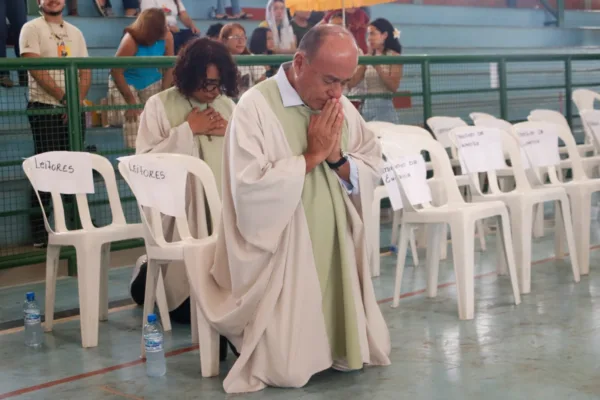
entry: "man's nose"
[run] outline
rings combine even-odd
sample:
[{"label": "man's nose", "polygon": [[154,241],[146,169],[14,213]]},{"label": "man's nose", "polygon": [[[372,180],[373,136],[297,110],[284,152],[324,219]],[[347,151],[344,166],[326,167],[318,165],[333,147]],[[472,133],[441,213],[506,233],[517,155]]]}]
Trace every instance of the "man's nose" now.
[{"label": "man's nose", "polygon": [[343,90],[343,86],[340,84],[336,84],[330,91],[330,97],[334,99],[339,99],[342,95]]}]

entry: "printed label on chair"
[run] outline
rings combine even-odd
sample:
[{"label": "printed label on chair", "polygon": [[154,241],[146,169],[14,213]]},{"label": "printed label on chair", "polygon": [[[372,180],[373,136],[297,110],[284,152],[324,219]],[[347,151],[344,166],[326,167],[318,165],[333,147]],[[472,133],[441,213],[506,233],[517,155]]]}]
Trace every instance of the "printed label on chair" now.
[{"label": "printed label on chair", "polygon": [[387,191],[393,210],[396,211],[401,210],[403,206],[400,190],[397,183],[396,178],[392,164],[388,162],[384,162],[384,167],[382,177],[383,182],[386,187]]},{"label": "printed label on chair", "polygon": [[427,182],[427,174],[426,165],[423,157],[420,155],[409,155],[395,158],[390,161],[392,164],[397,177],[398,177],[408,200],[413,205],[428,203],[432,201],[431,191]]},{"label": "printed label on chair", "polygon": [[187,171],[184,167],[170,162],[151,159],[143,157],[131,157],[120,159],[127,163],[127,167],[129,171],[129,178],[135,196],[140,205],[157,209],[163,214],[175,217],[186,217],[185,204],[185,192],[187,176]]},{"label": "printed label on chair", "polygon": [[520,141],[522,161],[525,169],[552,166],[556,165],[560,163],[560,157],[558,143],[558,134],[555,126],[548,124],[542,129],[519,128],[517,132]]},{"label": "printed label on chair", "polygon": [[31,171],[35,187],[38,191],[47,192],[56,192],[64,194],[90,194],[94,193],[94,188],[92,162],[90,154],[83,152],[76,152],[60,151],[40,154],[32,157],[33,161],[33,167]]},{"label": "printed label on chair", "polygon": [[506,167],[503,152],[501,132],[496,129],[484,129],[475,127],[467,132],[458,133],[454,135],[456,142],[461,168],[464,173],[477,173],[491,171],[501,169]]}]

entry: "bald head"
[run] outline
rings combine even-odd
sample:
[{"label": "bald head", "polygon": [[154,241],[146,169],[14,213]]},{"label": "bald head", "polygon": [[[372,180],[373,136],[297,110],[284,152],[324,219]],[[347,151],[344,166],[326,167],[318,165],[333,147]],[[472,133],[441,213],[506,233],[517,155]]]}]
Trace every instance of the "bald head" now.
[{"label": "bald head", "polygon": [[314,27],[307,32],[303,37],[298,47],[297,52],[302,52],[309,61],[316,57],[324,49],[323,53],[337,56],[341,53],[355,53],[358,57],[358,49],[354,38],[350,32],[342,26],[330,24],[322,24]]}]

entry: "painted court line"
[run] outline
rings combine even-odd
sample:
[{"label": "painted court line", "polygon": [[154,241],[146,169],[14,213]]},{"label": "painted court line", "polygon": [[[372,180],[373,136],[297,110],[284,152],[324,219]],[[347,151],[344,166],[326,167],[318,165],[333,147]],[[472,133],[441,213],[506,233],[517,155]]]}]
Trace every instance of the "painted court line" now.
[{"label": "painted court line", "polygon": [[108,393],[121,397],[133,400],[144,400],[143,398],[121,392],[109,386],[105,385],[99,387],[99,389]]},{"label": "painted court line", "polygon": [[[146,360],[140,359],[80,374],[52,381],[45,383],[24,388],[2,394],[0,394],[0,400],[6,399],[41,390],[99,375],[102,375],[114,371],[143,364]],[[200,346],[196,345],[178,349],[165,353],[165,357],[171,357],[197,350]],[[413,292],[402,294],[400,298],[412,297],[426,292],[426,288]],[[558,259],[556,257],[550,257],[545,259],[534,261],[532,265],[541,264]],[[476,280],[486,277],[495,275],[496,271],[490,272],[474,276]],[[456,284],[455,280],[454,282],[448,282],[438,285],[438,289],[449,287]],[[392,297],[378,300],[378,304],[384,304],[390,302]],[[138,399],[135,397],[120,393],[113,393],[132,399]],[[590,247],[590,251],[592,251],[600,249],[600,245]],[[566,253],[564,257],[569,256]],[[102,388],[108,388],[106,385]]]}]

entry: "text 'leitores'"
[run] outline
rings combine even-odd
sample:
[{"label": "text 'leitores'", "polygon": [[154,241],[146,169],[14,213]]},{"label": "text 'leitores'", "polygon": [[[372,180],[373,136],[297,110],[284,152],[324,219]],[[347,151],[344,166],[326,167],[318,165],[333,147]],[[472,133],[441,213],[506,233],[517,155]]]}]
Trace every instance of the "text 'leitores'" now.
[{"label": "text 'leitores'", "polygon": [[129,165],[129,170],[133,173],[140,175],[146,178],[162,180],[166,179],[166,174],[164,170],[158,169],[153,169],[147,168],[141,165],[130,162]]},{"label": "text 'leitores'", "polygon": [[50,152],[37,155],[30,159],[31,170],[30,171],[37,190],[45,192],[56,192],[64,194],[89,194],[94,193],[94,187],[92,161],[91,154],[83,152],[75,152],[59,151],[57,152]]}]

